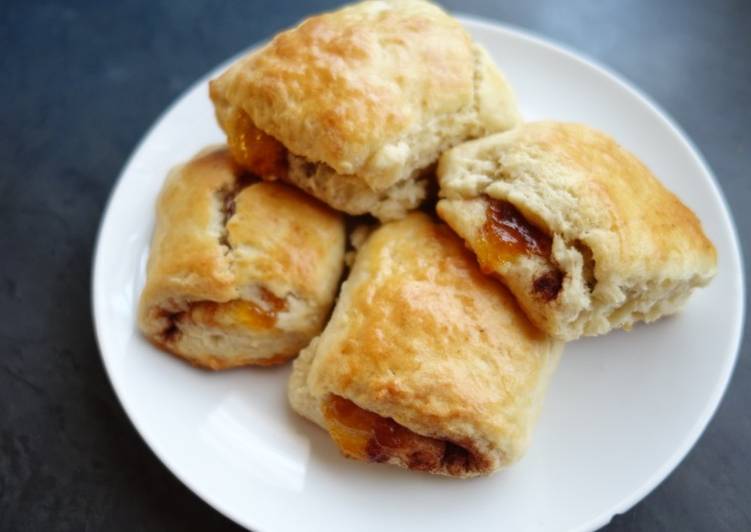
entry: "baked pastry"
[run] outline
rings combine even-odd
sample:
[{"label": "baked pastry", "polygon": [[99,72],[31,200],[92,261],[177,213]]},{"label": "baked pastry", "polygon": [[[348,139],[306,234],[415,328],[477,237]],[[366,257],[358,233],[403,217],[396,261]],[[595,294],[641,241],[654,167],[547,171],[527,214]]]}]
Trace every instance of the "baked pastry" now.
[{"label": "baked pastry", "polygon": [[518,459],[526,447],[550,376],[563,345],[532,326],[504,286],[480,272],[472,255],[446,226],[434,224],[424,213],[412,213],[402,220],[388,223],[373,232],[358,252],[351,274],[343,285],[333,315],[322,334],[300,353],[289,382],[289,398],[294,410],[325,428],[345,456],[362,461],[384,462],[419,471],[466,478],[489,473]]},{"label": "baked pastry", "polygon": [[362,2],[307,19],[298,26],[276,36],[271,42],[241,59],[209,84],[218,122],[226,133],[232,153],[240,164],[265,179],[284,179],[340,210],[353,214],[371,213],[383,220],[399,218],[419,204],[425,195],[426,175],[443,150],[468,139],[511,128],[518,120],[515,100],[507,83],[485,51],[475,44],[458,22],[435,5],[419,0],[383,0]]},{"label": "baked pastry", "polygon": [[484,271],[498,276],[510,289],[533,322],[548,333],[568,341],[584,335],[599,335],[616,328],[630,329],[637,321],[650,322],[680,309],[694,288],[708,283],[716,272],[716,252],[694,213],[660,183],[644,164],[606,135],[584,125],[550,122],[528,123],[514,130],[463,144],[443,154],[437,171],[442,199],[437,206],[438,214],[472,247]]},{"label": "baked pastry", "polygon": [[199,366],[218,369],[250,364],[268,365],[282,362],[295,355],[322,329],[333,302],[342,271],[345,240],[344,224],[341,216],[324,205],[293,188],[282,184],[250,181],[233,161],[226,148],[215,148],[203,152],[186,164],[173,170],[167,179],[158,200],[155,226],[144,289],[140,299],[139,325],[144,334],[158,346]]}]

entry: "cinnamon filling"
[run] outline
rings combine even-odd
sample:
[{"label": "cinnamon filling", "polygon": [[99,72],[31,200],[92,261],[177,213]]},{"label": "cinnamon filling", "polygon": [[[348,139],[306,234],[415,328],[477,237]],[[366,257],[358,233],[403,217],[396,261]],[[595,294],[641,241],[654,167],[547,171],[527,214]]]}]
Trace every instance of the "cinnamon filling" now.
[{"label": "cinnamon filling", "polygon": [[336,395],[330,395],[323,405],[322,410],[330,435],[345,456],[361,461],[384,462],[394,458],[410,469],[424,471],[447,471],[452,474],[459,474],[483,467],[484,461],[463,447],[450,442],[420,435],[399,424],[391,418],[386,418],[361,408],[351,401]]},{"label": "cinnamon filling", "polygon": [[509,202],[486,197],[486,219],[481,229],[479,241],[476,245],[476,252],[482,271],[487,274],[497,271],[501,265],[514,261],[522,255],[537,255],[547,262],[548,270],[535,280],[532,288],[534,293],[546,301],[554,300],[561,290],[564,274],[554,263],[551,257],[552,251],[552,238],[524,218],[514,205]]},{"label": "cinnamon filling", "polygon": [[236,162],[254,174],[264,178],[286,178],[288,166],[286,148],[277,140],[256,127],[246,113],[240,111],[233,113],[227,124],[224,124],[230,150]]}]

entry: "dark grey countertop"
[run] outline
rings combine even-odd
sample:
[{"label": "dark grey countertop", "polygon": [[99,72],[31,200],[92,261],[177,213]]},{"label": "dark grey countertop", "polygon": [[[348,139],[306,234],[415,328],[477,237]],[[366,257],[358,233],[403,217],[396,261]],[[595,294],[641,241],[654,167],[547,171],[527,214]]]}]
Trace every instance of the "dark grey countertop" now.
[{"label": "dark grey countertop", "polygon": [[[235,530],[239,528],[197,498],[161,465],[131,427],[106,379],[94,339],[89,301],[90,265],[97,225],[109,192],[129,153],[158,114],[195,79],[234,53],[309,14],[334,5],[332,1],[149,1],[101,2],[90,0],[63,2],[5,0],[0,8],[0,266],[0,531],[99,530]],[[673,116],[698,145],[717,176],[735,216],[747,257],[751,230],[751,3],[746,0],[685,1],[621,0],[536,0],[527,2],[445,1],[448,8],[512,23],[565,44],[606,65],[631,80]],[[731,386],[707,431],[682,464],[654,492],[626,514],[616,517],[606,530],[751,531],[751,346],[746,336]]]}]

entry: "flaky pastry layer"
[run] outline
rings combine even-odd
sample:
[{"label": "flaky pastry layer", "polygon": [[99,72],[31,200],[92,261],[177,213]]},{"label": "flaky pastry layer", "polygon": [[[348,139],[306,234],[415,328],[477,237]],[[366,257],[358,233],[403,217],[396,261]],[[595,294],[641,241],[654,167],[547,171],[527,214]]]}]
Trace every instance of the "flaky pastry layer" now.
[{"label": "flaky pastry layer", "polygon": [[[443,154],[437,171],[442,199],[437,206],[438,213],[471,247],[485,271],[496,275],[509,287],[531,320],[544,330],[560,339],[571,340],[584,335],[599,335],[617,328],[629,329],[639,321],[650,322],[680,309],[695,287],[706,285],[716,273],[716,252],[693,212],[659,182],[646,166],[607,135],[584,125],[550,122],[527,123],[514,130],[463,144]],[[529,249],[525,231],[543,235],[547,242],[544,253]]]},{"label": "flaky pastry layer", "polygon": [[[504,78],[485,51],[475,44],[458,22],[435,5],[421,0],[379,0],[362,2],[307,19],[299,25],[276,36],[270,43],[242,58],[209,85],[219,123],[227,134],[237,160],[253,165],[253,170],[264,178],[280,178],[288,180],[331,205],[350,214],[371,213],[384,220],[401,217],[424,198],[424,182],[419,179],[422,170],[434,164],[441,152],[464,140],[513,127],[519,120],[514,97]],[[293,158],[290,164],[271,164],[280,160],[278,146],[282,146]],[[248,153],[263,149],[268,154],[262,165]],[[249,138],[255,148],[238,147]],[[268,141],[267,137],[279,142],[277,147]]]},{"label": "flaky pastry layer", "polygon": [[253,182],[231,158],[226,148],[214,148],[203,151],[189,162],[173,170],[168,177],[158,199],[156,223],[139,311],[139,325],[144,334],[157,345],[200,366],[219,369],[248,364],[266,365],[281,362],[296,355],[322,328],[333,301],[343,266],[345,235],[343,218],[327,207],[288,186],[273,183]]},{"label": "flaky pastry layer", "polygon": [[325,428],[345,455],[358,460],[384,462],[415,470],[458,477],[485,475],[520,458],[527,446],[548,380],[557,362],[562,345],[532,326],[503,285],[481,273],[473,257],[447,227],[434,224],[425,214],[413,213],[400,221],[388,223],[373,232],[359,250],[349,278],[344,283],[333,315],[322,334],[307,347],[295,363],[288,387],[292,408]]}]

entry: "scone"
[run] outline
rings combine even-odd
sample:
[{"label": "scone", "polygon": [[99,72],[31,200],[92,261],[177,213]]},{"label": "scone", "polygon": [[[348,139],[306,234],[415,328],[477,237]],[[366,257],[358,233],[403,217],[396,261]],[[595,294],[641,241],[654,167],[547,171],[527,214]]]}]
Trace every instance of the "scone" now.
[{"label": "scone", "polygon": [[435,224],[423,213],[412,213],[402,220],[389,223],[374,231],[358,252],[350,275],[343,285],[337,305],[325,330],[296,359],[289,383],[289,398],[294,410],[325,428],[344,455],[359,461],[384,462],[414,470],[458,477],[470,477],[489,473],[518,459],[526,448],[550,376],[558,360],[562,344],[532,326],[502,283],[482,274],[471,254],[447,227]]},{"label": "scone", "polygon": [[630,329],[638,321],[650,322],[680,309],[694,288],[708,284],[716,270],[716,252],[694,213],[660,183],[644,164],[606,135],[584,125],[550,122],[527,123],[515,130],[466,143],[443,154],[437,171],[442,199],[437,206],[438,214],[472,247],[484,272],[496,274],[510,289],[533,322],[548,333],[565,340],[604,333],[616,328]]},{"label": "scone", "polygon": [[234,158],[253,173],[267,179],[284,179],[340,210],[353,214],[371,213],[383,220],[399,218],[419,204],[425,195],[427,175],[443,150],[463,141],[512,127],[519,121],[515,100],[504,78],[485,51],[472,40],[459,23],[435,5],[419,0],[380,0],[363,2],[307,19],[298,26],[276,36],[270,43],[242,58],[209,85],[219,124],[225,130]]},{"label": "scone", "polygon": [[158,200],[156,222],[148,264],[146,283],[140,298],[139,325],[145,336],[158,346],[199,366],[220,369],[250,364],[267,365],[280,363],[294,356],[322,329],[333,302],[342,271],[345,240],[344,224],[341,216],[317,201],[286,185],[251,181],[233,161],[226,148],[214,148],[203,152],[186,164],[173,170],[167,179]]}]

